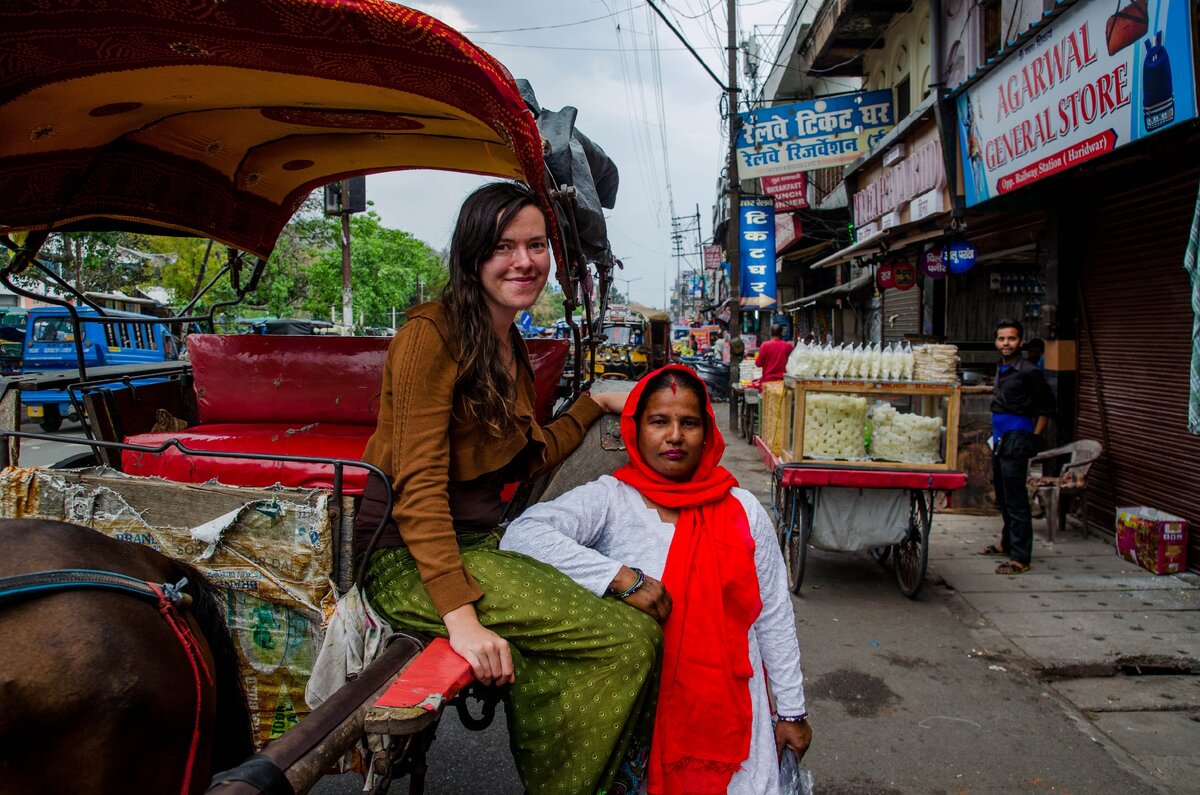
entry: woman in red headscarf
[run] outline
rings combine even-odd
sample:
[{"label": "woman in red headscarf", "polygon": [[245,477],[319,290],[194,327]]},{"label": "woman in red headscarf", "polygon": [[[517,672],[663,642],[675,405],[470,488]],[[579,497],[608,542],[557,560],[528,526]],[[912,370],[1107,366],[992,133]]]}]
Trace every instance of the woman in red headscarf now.
[{"label": "woman in red headscarf", "polygon": [[[811,740],[804,699],[794,616],[774,528],[764,509],[719,463],[725,446],[703,385],[687,367],[667,366],[640,380],[625,405],[620,428],[631,461],[614,473],[530,509],[507,529],[501,546],[548,562],[600,597],[622,599],[663,621],[664,645],[662,679],[646,776],[646,791],[653,794],[760,793],[777,791],[778,754],[786,745],[802,756]],[[775,703],[774,715],[768,699],[767,683]]]}]

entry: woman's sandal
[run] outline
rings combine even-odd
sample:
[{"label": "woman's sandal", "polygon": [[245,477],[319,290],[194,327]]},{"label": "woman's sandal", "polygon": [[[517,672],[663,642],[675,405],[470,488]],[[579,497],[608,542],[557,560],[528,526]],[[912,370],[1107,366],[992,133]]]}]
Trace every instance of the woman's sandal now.
[{"label": "woman's sandal", "polygon": [[1013,560],[1009,560],[997,566],[994,573],[1008,575],[1017,575],[1025,573],[1029,571],[1030,565]]},{"label": "woman's sandal", "polygon": [[999,545],[993,544],[988,545],[976,554],[983,555],[987,555],[996,556],[1007,555],[1007,552],[1002,549]]}]

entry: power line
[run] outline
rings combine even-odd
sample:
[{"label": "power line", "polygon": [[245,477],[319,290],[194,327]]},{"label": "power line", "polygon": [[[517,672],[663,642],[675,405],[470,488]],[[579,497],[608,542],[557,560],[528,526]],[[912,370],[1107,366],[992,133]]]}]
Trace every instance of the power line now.
[{"label": "power line", "polygon": [[645,0],[648,4],[682,43],[686,46],[696,59],[722,90],[728,90],[724,84],[703,60],[692,46],[682,34],[675,27],[662,11],[654,4],[653,0]]},{"label": "power line", "polygon": [[[518,44],[507,42],[485,41],[476,40],[472,42],[477,45],[491,47],[509,47],[527,49],[587,52],[653,52],[653,48],[614,48],[540,45],[524,44]],[[668,51],[681,52],[688,51],[688,48],[680,47],[672,48],[657,48],[661,51]],[[718,49],[713,47],[699,47],[703,50]]]},{"label": "power line", "polygon": [[619,11],[592,18],[571,22],[541,26],[506,29],[478,30],[466,30],[461,32],[468,34],[473,34],[482,33],[486,34],[497,33],[504,33],[547,30],[581,25],[610,18],[620,12]]}]

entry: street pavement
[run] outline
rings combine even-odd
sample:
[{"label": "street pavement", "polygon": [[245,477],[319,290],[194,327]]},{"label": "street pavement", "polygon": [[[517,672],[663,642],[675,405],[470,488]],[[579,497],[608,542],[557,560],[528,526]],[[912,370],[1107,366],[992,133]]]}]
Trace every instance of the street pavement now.
[{"label": "street pavement", "polygon": [[[901,793],[1194,793],[1200,776],[1200,677],[1189,675],[1200,671],[1200,593],[1193,575],[1157,577],[1117,558],[1109,544],[1068,529],[1051,545],[1038,521],[1032,571],[1014,578],[993,574],[997,560],[975,552],[999,537],[999,516],[939,513],[934,517],[928,584],[915,601],[899,594],[890,566],[881,566],[865,554],[811,550],[802,593],[794,599],[814,741],[805,759],[821,795],[895,795]],[[431,749],[428,793],[520,793],[501,719],[484,733],[467,732],[448,714]],[[756,449],[729,434],[725,465],[768,506],[769,476]],[[327,777],[314,792],[329,795],[359,791],[354,776]]]}]

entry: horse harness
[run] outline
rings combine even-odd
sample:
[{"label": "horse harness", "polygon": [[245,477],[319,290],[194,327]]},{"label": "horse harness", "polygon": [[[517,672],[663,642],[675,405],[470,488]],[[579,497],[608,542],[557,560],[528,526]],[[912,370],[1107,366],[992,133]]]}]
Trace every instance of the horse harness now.
[{"label": "horse harness", "polygon": [[182,590],[189,583],[186,577],[174,584],[168,583],[157,584],[119,573],[86,569],[58,569],[22,574],[0,578],[0,607],[9,602],[39,597],[58,592],[74,590],[107,590],[134,596],[154,604],[183,649],[192,669],[196,693],[196,708],[193,728],[180,795],[186,795],[190,788],[199,738],[202,712],[202,677],[212,686],[214,681],[199,644],[187,621],[180,611],[191,604],[193,598]]}]

